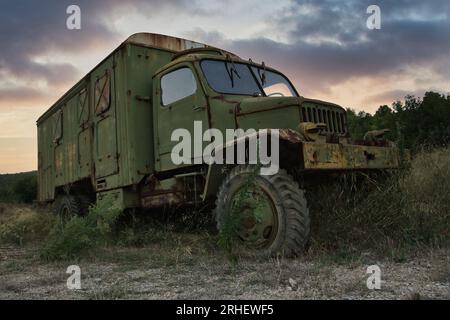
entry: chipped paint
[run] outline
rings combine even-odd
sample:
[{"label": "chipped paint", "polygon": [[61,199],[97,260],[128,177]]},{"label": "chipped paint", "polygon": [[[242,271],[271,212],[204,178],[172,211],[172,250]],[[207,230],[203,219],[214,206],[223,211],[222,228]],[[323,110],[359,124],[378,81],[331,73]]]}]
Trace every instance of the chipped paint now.
[{"label": "chipped paint", "polygon": [[318,143],[310,142],[304,142],[302,146],[304,161],[303,165],[305,170],[329,170],[378,169],[389,169],[398,168],[399,163],[398,148],[391,148],[368,146],[337,144]]}]

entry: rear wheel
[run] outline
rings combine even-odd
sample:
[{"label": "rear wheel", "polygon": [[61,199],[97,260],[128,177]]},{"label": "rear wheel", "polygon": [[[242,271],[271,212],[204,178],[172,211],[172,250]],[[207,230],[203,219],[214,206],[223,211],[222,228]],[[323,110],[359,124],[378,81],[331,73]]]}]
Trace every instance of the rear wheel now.
[{"label": "rear wheel", "polygon": [[94,202],[91,199],[91,198],[86,195],[79,195],[78,198],[80,206],[81,213],[82,215],[86,215],[89,214],[89,210],[91,206],[92,206]]},{"label": "rear wheel", "polygon": [[83,213],[81,201],[76,197],[72,195],[60,195],[55,202],[54,209],[55,213],[58,215],[62,223],[64,223],[71,219],[72,217],[80,215]]},{"label": "rear wheel", "polygon": [[215,216],[218,229],[222,232],[230,232],[230,223],[233,232],[245,245],[264,255],[271,255],[280,254],[288,256],[297,255],[304,251],[309,239],[310,227],[310,217],[304,192],[287,172],[281,169],[276,175],[267,176],[259,175],[258,167],[250,165],[242,165],[232,169],[220,187],[216,204]]}]

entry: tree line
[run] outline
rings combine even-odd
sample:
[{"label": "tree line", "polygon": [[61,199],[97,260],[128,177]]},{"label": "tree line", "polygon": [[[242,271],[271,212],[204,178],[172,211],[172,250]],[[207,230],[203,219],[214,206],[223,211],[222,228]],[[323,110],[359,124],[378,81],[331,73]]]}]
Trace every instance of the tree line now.
[{"label": "tree line", "polygon": [[450,94],[444,95],[431,91],[425,93],[424,98],[417,98],[410,95],[405,97],[403,102],[399,101],[395,102],[390,106],[384,105],[379,107],[373,115],[364,111],[356,112],[351,109],[347,109],[349,132],[356,139],[362,139],[364,135],[367,131],[383,129],[388,129],[391,131],[386,135],[389,140],[396,142],[400,146],[411,150],[413,153],[425,147],[442,147],[447,146],[450,141]]},{"label": "tree line", "polygon": [[28,203],[32,203],[36,199],[37,191],[37,174],[36,170],[31,172],[20,173],[12,174],[6,174],[0,175],[0,202],[10,203],[13,202]]}]

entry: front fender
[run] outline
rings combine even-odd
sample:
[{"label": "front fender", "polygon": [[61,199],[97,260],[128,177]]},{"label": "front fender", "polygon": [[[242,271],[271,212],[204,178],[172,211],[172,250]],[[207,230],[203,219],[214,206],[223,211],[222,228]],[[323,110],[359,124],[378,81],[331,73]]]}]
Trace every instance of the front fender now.
[{"label": "front fender", "polygon": [[[263,136],[270,136],[276,132],[278,135],[280,144],[280,148],[286,148],[286,145],[297,145],[305,141],[301,134],[291,129],[277,129],[276,131],[273,129],[262,129],[252,133],[243,135],[216,147],[215,151],[222,151],[225,155],[227,149],[234,148],[239,144],[248,141],[258,141],[259,138]],[[208,166],[205,187],[202,194],[202,199],[205,200],[208,198],[214,197],[218,190],[222,181],[225,178],[226,172],[225,168],[230,164],[219,164],[213,163]],[[280,153],[285,153],[280,150]]]}]

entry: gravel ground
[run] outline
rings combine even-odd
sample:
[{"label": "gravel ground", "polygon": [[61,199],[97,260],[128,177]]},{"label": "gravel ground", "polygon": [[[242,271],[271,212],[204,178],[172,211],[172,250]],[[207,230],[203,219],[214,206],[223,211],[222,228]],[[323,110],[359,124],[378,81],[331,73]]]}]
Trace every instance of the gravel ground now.
[{"label": "gravel ground", "polygon": [[[367,254],[351,262],[330,262],[320,257],[305,257],[297,259],[275,260],[260,259],[253,257],[241,257],[236,264],[230,264],[222,254],[212,254],[192,253],[188,246],[183,252],[167,252],[158,246],[139,248],[113,248],[105,249],[77,262],[44,263],[36,257],[35,248],[22,249],[2,246],[0,250],[0,299],[450,299],[450,250],[439,250],[415,255],[400,262],[385,260],[378,261]],[[81,290],[68,290],[66,284],[67,278],[66,269],[71,264],[78,264],[81,269]],[[381,290],[368,290],[366,282],[369,276],[366,272],[367,266],[377,264],[381,270]]]}]

